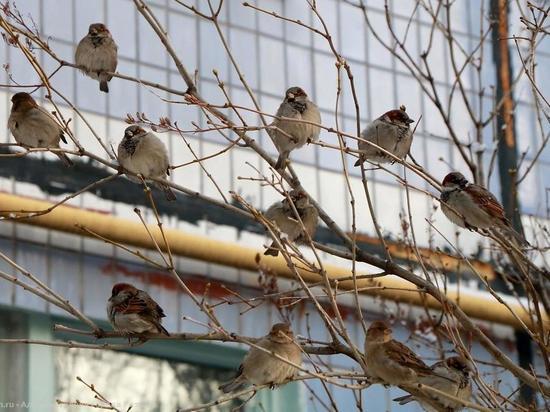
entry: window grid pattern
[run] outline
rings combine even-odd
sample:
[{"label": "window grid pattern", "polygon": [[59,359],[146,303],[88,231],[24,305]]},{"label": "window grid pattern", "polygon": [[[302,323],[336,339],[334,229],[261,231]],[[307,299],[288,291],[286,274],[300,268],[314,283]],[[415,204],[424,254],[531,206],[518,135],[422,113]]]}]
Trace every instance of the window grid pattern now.
[{"label": "window grid pattern", "polygon": [[[287,86],[298,84],[303,86],[320,107],[325,124],[335,126],[334,109],[336,72],[333,57],[324,39],[305,29],[253,11],[233,2],[226,2],[222,14],[221,28],[264,112],[274,113]],[[361,127],[389,108],[405,104],[414,119],[423,116],[416,133],[412,149],[412,155],[437,177],[442,177],[451,168],[467,171],[434,106],[402,64],[381,47],[366,27],[360,11],[343,2],[332,0],[319,0],[318,6],[328,25],[336,45],[349,63],[354,73],[361,109]],[[57,3],[53,14],[50,1],[31,0],[19,6],[24,15],[31,14],[44,36],[49,37],[54,52],[71,61],[75,47],[91,22],[105,20],[119,46],[119,71],[181,90],[185,87],[175,67],[150,28],[129,0],[83,2],[64,0],[61,8]],[[62,69],[53,82],[86,113],[105,119],[100,126],[110,144],[117,144],[124,126],[120,121],[127,113],[144,112],[153,120],[166,115],[187,129],[194,120],[204,127],[207,123],[197,109],[163,102],[163,98],[178,100],[175,96],[114,78],[109,96],[98,93],[96,83],[71,69]],[[223,96],[212,74],[213,68],[218,71],[235,103],[252,106],[213,28],[171,0],[151,1],[151,8],[166,28],[180,56],[190,71],[197,70],[201,93],[211,102],[224,103]],[[318,147],[309,147],[292,154],[293,161],[311,174],[309,188],[320,200],[327,196],[327,187],[343,186],[341,157],[336,151]],[[418,52],[424,49],[431,25],[429,17],[420,11],[409,22],[408,5],[403,2],[390,2],[395,31],[401,36],[408,29],[407,45]],[[533,103],[524,83],[515,93],[519,103],[516,112],[517,130],[521,148],[528,149],[524,165],[530,163],[541,141],[532,112]],[[229,153],[228,160],[219,162],[228,168],[218,173],[226,183],[222,189],[241,191],[257,204],[266,207],[274,197],[237,180],[237,176],[251,176],[252,170],[241,166],[247,154],[239,149]],[[468,50],[479,40],[479,6],[468,0],[454,4],[455,11],[461,18],[454,22],[457,37]],[[452,77],[448,46],[443,38],[435,36],[431,54],[437,67],[435,83],[441,94],[451,87]],[[276,0],[250,2],[314,26],[320,26],[305,3]],[[383,197],[375,199],[375,210],[384,210],[387,196],[397,196],[400,209],[405,209],[404,193],[391,176],[381,172],[369,172],[374,191],[379,190]],[[524,184],[525,193],[543,189],[549,185],[550,156],[544,153]],[[28,72],[19,51],[2,44],[3,52],[17,81],[31,84],[35,76]],[[342,130],[355,133],[355,112],[349,88],[343,91],[338,119]],[[200,156],[213,152],[224,143],[219,135],[207,133],[189,138]],[[191,175],[195,188],[209,193],[211,184],[202,173],[183,169],[175,171],[173,178],[185,184]],[[465,141],[473,131],[461,126],[469,123],[465,107],[455,98],[451,120]],[[384,35],[384,1],[366,2],[369,16],[374,27]],[[178,136],[166,136],[173,164],[180,164],[187,158]],[[490,56],[491,44],[487,39],[483,78],[494,84],[493,66]],[[471,69],[464,79],[468,94],[475,103],[478,93],[475,73]],[[525,200],[523,212],[544,215],[543,199]],[[339,208],[336,221],[349,227],[351,220],[350,208]],[[267,151],[276,154],[272,144],[263,132],[257,137]],[[540,53],[542,61],[550,61],[550,48],[543,43]],[[487,88],[483,111],[490,112],[492,105],[492,96]],[[45,67],[54,70],[50,57],[38,52]],[[336,143],[334,135],[323,133],[321,138],[330,143]],[[245,114],[252,124],[260,123],[257,115]],[[353,180],[361,176],[357,168],[349,167]],[[264,172],[266,164],[255,158],[254,165]],[[421,201],[423,210],[429,208],[431,201],[427,198]],[[72,19],[72,25],[59,25],[59,20]],[[410,175],[411,181],[426,188],[425,184]],[[394,165],[391,170],[401,175],[403,169]],[[6,96],[5,114],[9,113],[9,96]],[[74,126],[85,127],[75,115]],[[496,192],[497,180],[491,182],[491,189]],[[366,222],[360,222],[359,229],[366,231]],[[492,130],[487,130],[486,139],[492,139]],[[344,199],[349,198],[345,189],[340,191]],[[205,6],[201,1],[193,3],[199,8]],[[342,82],[345,86],[348,80],[343,73]],[[548,76],[541,73],[542,85]]]}]

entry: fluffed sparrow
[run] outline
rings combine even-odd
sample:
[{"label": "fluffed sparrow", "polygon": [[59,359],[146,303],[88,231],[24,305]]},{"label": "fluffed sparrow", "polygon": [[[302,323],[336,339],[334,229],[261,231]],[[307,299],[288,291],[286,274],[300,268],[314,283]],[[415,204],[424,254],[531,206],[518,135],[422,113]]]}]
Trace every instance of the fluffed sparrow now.
[{"label": "fluffed sparrow", "polygon": [[[20,92],[13,95],[11,99],[12,103],[11,112],[8,121],[8,127],[18,144],[28,148],[59,148],[59,141],[67,142],[62,128],[55,120],[51,114],[37,104],[35,100],[27,93]],[[63,153],[59,152],[54,152],[66,166],[72,166],[73,162]]]},{"label": "fluffed sparrow", "polygon": [[[165,178],[169,172],[169,160],[167,151],[163,142],[155,135],[151,132],[146,131],[138,125],[132,125],[126,128],[124,136],[118,147],[118,158],[119,162],[123,168],[135,174],[140,174],[145,178]],[[156,182],[154,183],[165,192],[166,199],[171,201],[176,199],[175,195],[167,184]],[[140,182],[134,178],[129,177],[131,180]]]},{"label": "fluffed sparrow", "polygon": [[[408,153],[412,143],[413,135],[410,124],[414,122],[403,109],[395,109],[387,112],[367,125],[366,129],[361,134],[361,138],[377,145],[389,152],[400,159],[404,159]],[[358,140],[358,149],[362,152],[359,160],[355,163],[355,167],[361,165],[366,159],[372,162],[379,163],[394,163],[395,159],[373,146],[364,141]]]},{"label": "fluffed sparrow", "polygon": [[[279,152],[279,156],[275,168],[278,170],[284,170],[288,158],[291,151],[301,147],[308,143],[318,141],[320,130],[321,118],[319,110],[315,104],[310,100],[304,90],[299,87],[291,87],[286,91],[284,100],[279,107],[276,115],[278,118],[271,124],[278,129],[268,129],[273,141]],[[278,117],[284,117],[297,120],[292,121],[281,119]],[[314,123],[315,125],[298,121],[303,120]]]},{"label": "fluffed sparrow", "polygon": [[528,244],[524,237],[515,231],[508,220],[505,216],[503,208],[494,195],[482,186],[469,183],[465,177],[459,172],[453,172],[446,175],[442,183],[442,191],[440,196],[442,211],[449,220],[461,227],[471,229],[490,229],[497,228],[501,230],[504,234],[512,236],[519,244],[524,246]]},{"label": "fluffed sparrow", "polygon": [[257,346],[266,349],[268,353],[255,347],[251,347],[249,351],[245,356],[238,370],[237,376],[231,381],[220,386],[219,389],[226,393],[238,390],[247,384],[258,385],[256,386],[269,384],[272,387],[284,384],[291,380],[297,373],[297,368],[273,356],[269,352],[275,353],[280,356],[297,365],[301,366],[302,362],[301,350],[298,344],[294,342],[294,336],[289,324],[284,323],[280,323],[273,325],[268,335],[257,342]]},{"label": "fluffed sparrow", "polygon": [[169,336],[168,331],[161,325],[162,319],[165,315],[163,309],[150,297],[148,293],[129,284],[123,283],[113,285],[112,294],[107,303],[107,313],[110,322],[115,329],[128,334],[155,333],[161,333]]},{"label": "fluffed sparrow", "polygon": [[100,81],[100,90],[106,93],[109,93],[108,84],[113,75],[108,75],[107,72],[115,72],[117,65],[117,52],[118,48],[109,31],[105,25],[101,23],[94,23],[89,26],[88,34],[82,38],[77,47],[75,54],[75,63],[87,76]]},{"label": "fluffed sparrow", "polygon": [[[432,374],[419,379],[419,382],[423,384],[439,390],[464,401],[469,401],[472,395],[472,389],[470,373],[473,371],[469,361],[459,356],[455,356],[436,363],[431,366]],[[457,402],[430,392],[430,398],[446,408],[447,412],[461,411],[464,407]],[[407,395],[393,400],[402,405],[417,400],[427,412],[436,412],[438,411],[426,402],[423,402],[421,397],[417,399],[412,395]]]},{"label": "fluffed sparrow", "polygon": [[365,354],[368,374],[383,381],[384,383],[392,385],[412,385],[417,382],[421,376],[431,375],[431,369],[405,345],[392,339],[392,332],[385,322],[381,321],[374,321],[368,329],[365,344]]},{"label": "fluffed sparrow", "polygon": [[[294,241],[303,242],[307,240],[307,236],[305,234],[301,224],[296,217],[287,197],[281,201],[271,205],[265,213],[265,217],[274,222],[283,233],[286,234],[289,241]],[[300,217],[306,230],[310,237],[314,237],[317,226],[318,220],[318,212],[316,208],[310,204],[307,195],[300,191],[292,190],[289,194]],[[271,246],[263,253],[266,255],[277,256],[279,252],[277,249],[277,243],[273,242]]]}]

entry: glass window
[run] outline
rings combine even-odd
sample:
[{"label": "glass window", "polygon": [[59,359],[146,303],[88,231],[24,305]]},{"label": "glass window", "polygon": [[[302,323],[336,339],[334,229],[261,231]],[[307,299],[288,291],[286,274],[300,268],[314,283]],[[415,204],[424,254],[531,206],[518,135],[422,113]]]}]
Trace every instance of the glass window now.
[{"label": "glass window", "polygon": [[[86,382],[91,384],[118,408],[125,410],[132,406],[132,411],[154,411],[175,410],[181,407],[188,407],[208,402],[218,393],[217,387],[223,382],[233,377],[233,371],[205,367],[191,364],[148,357],[140,355],[109,351],[77,349],[55,348],[54,352],[57,381],[54,398],[68,401],[77,399],[83,402],[97,403],[92,392],[85,386],[76,380],[74,376],[79,376]],[[225,411],[237,406],[240,402],[236,400],[219,407],[213,407],[211,411]],[[58,405],[60,411],[84,411],[90,408]]]},{"label": "glass window", "polygon": [[[230,21],[232,25],[243,27],[254,30],[256,26],[256,19],[255,12],[252,8],[244,7],[241,1],[230,1],[226,3],[228,3],[229,9]],[[252,0],[247,2],[252,5],[255,5],[256,1]]]},{"label": "glass window", "polygon": [[[311,10],[307,2],[290,2],[284,2],[286,10],[285,11],[285,16],[302,21],[304,24],[311,25],[312,14]],[[311,31],[296,24],[291,23],[285,25],[286,35],[286,39],[291,42],[295,42],[305,46],[310,46],[311,44],[312,35]]]},{"label": "glass window", "polygon": [[[396,75],[396,84],[399,85],[396,89],[397,99],[395,106],[398,107],[404,104],[407,109],[409,116],[416,121],[420,120],[421,112],[421,96],[422,92],[418,83],[412,76],[408,76]],[[418,124],[414,123],[410,126],[413,128]],[[420,130],[422,125],[418,125],[417,130]],[[423,117],[421,122],[426,121]]]},{"label": "glass window", "polygon": [[[281,37],[283,36],[283,21],[265,13],[258,13],[258,28],[260,32],[272,35],[272,36]],[[257,0],[257,5],[258,7],[270,12],[273,11],[280,15],[283,15],[283,0]]]},{"label": "glass window", "polygon": [[[312,54],[310,50],[305,48],[287,45],[286,47],[287,59],[287,66],[286,70],[288,86],[294,85],[298,85],[304,89],[310,96],[313,91],[312,80],[312,70],[311,66],[312,62]],[[284,93],[283,89],[278,93]]]},{"label": "glass window", "polygon": [[214,69],[218,71],[219,75],[222,80],[228,80],[228,59],[215,28],[210,22],[200,21],[200,30],[199,34],[201,43],[200,54],[200,65],[201,75],[209,78],[213,78],[212,71]]},{"label": "glass window", "polygon": [[366,35],[364,27],[364,17],[360,9],[346,3],[340,3],[340,27],[342,28],[341,33],[341,52],[345,57],[365,61],[365,54],[366,50],[365,45],[365,41]]},{"label": "glass window", "polygon": [[[317,8],[325,23],[335,45],[338,45],[338,40],[339,36],[338,29],[338,16],[337,3],[333,0],[322,0],[316,2]],[[321,36],[316,34],[313,36],[314,40],[314,47],[317,49],[330,52],[330,49],[327,40]],[[317,17],[312,15],[313,22],[312,26],[324,33],[325,29]]]},{"label": "glass window", "polygon": [[394,85],[393,77],[390,72],[376,69],[369,69],[369,92],[371,111],[371,115],[373,119],[377,118],[389,110],[395,108],[394,95],[393,89]]},{"label": "glass window", "polygon": [[[197,20],[193,17],[172,12],[168,16],[168,32],[173,46],[180,59],[182,59],[187,70],[192,73],[196,69],[198,64],[197,59],[197,46],[198,42],[197,37]],[[177,70],[173,60],[169,57],[169,68],[172,70]],[[156,44],[160,47],[160,44]]]},{"label": "glass window", "polygon": [[[138,40],[136,44],[139,48],[139,61],[161,67],[166,67],[167,64],[168,54],[157,35],[146,20],[139,14],[138,27]],[[155,7],[151,7],[151,10],[162,26],[166,29],[166,12],[162,9]]]},{"label": "glass window", "polygon": [[[425,131],[436,136],[444,137],[448,135],[448,129],[444,121],[440,112],[437,108],[426,95],[424,99],[425,103],[424,113],[423,114],[421,127],[424,127]],[[438,93],[445,112],[447,105],[448,91],[444,87],[438,87]]]},{"label": "glass window", "polygon": [[284,63],[285,62],[283,44],[281,41],[273,40],[263,36],[260,39],[260,62],[265,62],[259,66],[261,71],[260,76],[262,83],[261,85],[262,91],[277,95],[283,94],[286,89]]},{"label": "glass window", "polygon": [[[168,106],[161,98],[167,98],[167,93],[160,90],[154,89],[144,86],[139,86],[140,98],[140,110],[146,114],[150,120],[157,122],[160,117],[168,116]],[[140,66],[140,74],[143,79],[154,82],[158,82],[162,84],[166,84],[167,71],[163,70],[144,66]]]},{"label": "glass window", "polygon": [[[72,24],[66,24],[73,20],[73,2],[70,0],[44,0],[43,5],[45,11],[44,16],[44,23],[43,28],[46,35],[56,37],[59,39],[71,40],[73,37],[72,28]],[[46,12],[50,10],[56,12]]]},{"label": "glass window", "polygon": [[[105,22],[104,7],[104,2],[101,0],[96,0],[94,1],[75,1],[76,13],[76,27],[75,40],[78,41],[87,34],[89,25],[98,22]],[[112,33],[112,29],[110,26],[109,29]]]},{"label": "glass window", "polygon": [[[131,1],[125,0],[111,1],[113,0],[107,2],[107,14],[108,20],[107,24],[114,39],[119,47],[118,52],[119,57],[122,56],[135,59],[137,46],[136,37],[136,12],[135,7]],[[138,18],[142,19],[141,14]]]},{"label": "glass window", "polygon": [[336,71],[334,63],[334,58],[317,52],[314,57],[315,77],[315,102],[320,108],[333,111],[335,106],[337,79]]},{"label": "glass window", "polygon": [[[3,406],[9,410],[12,407],[6,406],[7,402],[17,404],[29,401],[26,392],[27,383],[26,374],[29,367],[27,354],[29,349],[27,345],[22,345],[2,344],[0,347],[0,375],[1,386],[0,384],[0,398]],[[23,314],[4,310],[0,310],[0,335],[4,338],[24,338],[27,334],[27,323],[26,318]],[[16,407],[14,410],[21,410]]]},{"label": "glass window", "polygon": [[[446,71],[448,65],[446,40],[439,30],[434,30],[431,42],[431,47],[428,54],[427,61],[432,70],[431,69],[432,75],[436,81],[446,82],[447,78]],[[421,43],[420,47],[423,52],[428,50],[430,43],[430,38],[432,32],[429,26],[422,26],[420,31],[421,35]]]},{"label": "glass window", "polygon": [[[110,84],[109,101],[109,115],[120,118],[125,118],[127,113],[135,114],[139,110],[138,103],[138,97],[137,84],[133,82],[118,79],[114,79]],[[136,65],[128,61],[119,59],[118,67],[118,71],[129,76],[136,76],[137,74]]]},{"label": "glass window", "polygon": [[[73,93],[74,91],[74,80],[75,70],[71,69],[63,68],[55,74],[51,81],[54,87],[67,98],[72,101],[75,99]],[[50,41],[50,45],[55,52],[57,53],[59,57],[68,61],[72,61],[73,47],[54,41]],[[47,73],[51,73],[59,67],[59,64],[52,59],[47,58],[43,67]],[[31,68],[27,68],[28,71]],[[97,81],[96,86],[98,87]]]},{"label": "glass window", "polygon": [[[368,104],[368,92],[367,94],[368,81],[366,75],[367,68],[361,64],[352,64],[351,68],[354,78],[354,84],[360,112],[359,112],[362,123],[364,123],[368,116],[367,110]],[[346,73],[343,70],[342,74],[343,94],[343,106],[345,115],[356,117],[356,110],[350,83]],[[352,129],[354,133],[356,129],[355,125]]]},{"label": "glass window", "polygon": [[[9,73],[17,84],[24,84],[31,85],[40,84],[41,82],[34,69],[31,68],[27,59],[19,49],[12,47],[8,47],[8,55]],[[40,51],[36,54],[40,57]],[[14,93],[17,92],[13,90]]]},{"label": "glass window", "polygon": [[[256,36],[249,32],[243,30],[231,28],[229,32],[229,41],[234,59],[235,59],[240,70],[249,86],[254,89],[258,89],[258,65],[256,41]],[[241,85],[241,82],[237,73],[232,64],[230,69],[232,85]]]},{"label": "glass window", "polygon": [[[369,40],[368,45],[368,59],[371,64],[384,67],[391,67],[392,61],[392,55],[378,40],[370,31],[368,35]],[[388,29],[385,14],[376,12],[368,12],[369,21],[372,27],[372,29],[381,39],[386,44],[392,45],[391,36]]]}]

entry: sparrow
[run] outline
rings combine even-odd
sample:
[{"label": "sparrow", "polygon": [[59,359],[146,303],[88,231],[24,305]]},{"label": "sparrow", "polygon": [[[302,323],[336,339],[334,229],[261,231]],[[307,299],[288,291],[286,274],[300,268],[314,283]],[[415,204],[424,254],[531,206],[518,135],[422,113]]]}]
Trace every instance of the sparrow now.
[{"label": "sparrow", "polygon": [[[238,370],[237,376],[232,380],[220,386],[219,389],[226,393],[238,390],[248,384],[259,386],[269,384],[272,388],[286,383],[293,379],[299,369],[276,358],[269,353],[255,347],[251,347],[249,351],[245,356]],[[298,344],[294,343],[294,336],[289,324],[285,323],[280,323],[273,325],[268,335],[259,340],[256,345],[280,356],[297,365],[301,366],[302,362],[301,350]]]},{"label": "sparrow", "polygon": [[[282,201],[275,203],[268,208],[264,215],[266,219],[270,220],[277,225],[281,232],[287,235],[288,241],[293,241],[304,242],[308,240],[300,222],[296,217],[288,198],[285,197]],[[307,196],[304,192],[296,190],[292,190],[289,195],[302,221],[307,233],[312,238],[315,234],[319,216],[316,208],[310,204]],[[279,252],[277,248],[277,243],[273,242],[269,248],[264,253],[264,255],[278,256]]]},{"label": "sparrow", "polygon": [[[432,374],[419,378],[419,383],[432,387],[464,401],[469,401],[472,395],[472,391],[471,378],[470,374],[473,370],[469,361],[459,356],[455,356],[434,364],[430,367]],[[457,402],[430,392],[430,398],[434,400],[439,404],[445,407],[447,412],[462,410],[464,407]],[[412,394],[394,399],[398,404],[403,405],[415,400],[418,400],[422,407],[429,412],[438,411],[427,403],[423,402],[421,398],[416,399]]]},{"label": "sparrow", "polygon": [[394,163],[395,159],[373,146],[364,141],[369,141],[383,148],[395,156],[400,159],[404,159],[408,153],[412,143],[413,135],[410,124],[414,122],[403,109],[395,109],[387,112],[370,123],[366,127],[361,134],[362,140],[358,140],[358,149],[361,151],[360,158],[354,165],[359,166],[366,160],[377,163]]},{"label": "sparrow", "polygon": [[368,329],[365,344],[365,357],[367,365],[367,373],[373,377],[382,380],[384,383],[392,385],[412,385],[418,381],[420,377],[430,375],[432,373],[430,369],[421,359],[417,357],[413,351],[403,344],[392,339],[392,333],[390,328],[382,321],[374,321]]},{"label": "sparrow", "polygon": [[493,194],[483,187],[479,185],[469,183],[465,177],[459,172],[451,172],[445,176],[442,182],[442,190],[440,198],[442,210],[446,217],[452,222],[458,226],[472,230],[481,229],[491,229],[495,228],[499,229],[506,235],[511,236],[518,241],[520,245],[528,245],[524,237],[515,231],[506,217],[502,206]]},{"label": "sparrow", "polygon": [[284,117],[299,120],[303,120],[317,124],[321,124],[321,116],[318,108],[308,97],[304,90],[299,87],[291,87],[286,91],[284,100],[279,107],[276,114],[277,118],[270,124],[276,128],[267,129],[279,153],[279,157],[275,166],[275,170],[284,170],[288,158],[291,151],[301,147],[308,143],[317,141],[321,130],[319,126],[303,122],[280,119],[280,117]]},{"label": "sparrow", "polygon": [[109,320],[114,329],[130,334],[155,333],[160,333],[169,336],[168,331],[161,325],[162,319],[165,315],[163,309],[150,297],[148,293],[129,284],[123,283],[113,285],[112,294],[107,303],[107,312]]},{"label": "sparrow", "polygon": [[[140,174],[145,178],[165,178],[169,173],[169,160],[167,151],[165,145],[155,134],[146,131],[137,125],[132,125],[126,128],[124,136],[118,147],[118,161],[123,168],[135,174]],[[168,185],[158,182],[154,183],[165,192],[166,199],[171,201],[177,198]],[[140,182],[137,178],[128,177],[133,181]]]},{"label": "sparrow", "polygon": [[105,72],[115,72],[117,65],[117,52],[118,48],[109,31],[105,25],[101,23],[94,23],[89,26],[88,34],[82,38],[77,47],[75,54],[75,61],[84,74],[100,82],[100,90],[106,93],[109,93],[108,84],[113,75],[109,75]]},{"label": "sparrow", "polygon": [[[63,128],[59,125],[51,114],[45,109],[39,106],[33,98],[27,93],[20,92],[13,95],[11,99],[12,105],[11,112],[8,121],[8,127],[15,139],[17,143],[26,148],[59,148],[59,141],[67,142],[63,132]],[[68,158],[66,154],[59,152],[54,152],[66,166],[72,166],[73,162]]]}]

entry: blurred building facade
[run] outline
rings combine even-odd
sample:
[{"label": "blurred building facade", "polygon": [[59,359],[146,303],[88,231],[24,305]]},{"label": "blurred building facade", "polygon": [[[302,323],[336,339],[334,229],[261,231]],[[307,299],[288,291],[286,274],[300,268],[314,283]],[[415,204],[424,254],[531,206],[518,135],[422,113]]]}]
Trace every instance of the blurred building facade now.
[{"label": "blurred building facade", "polygon": [[[32,346],[0,346],[0,359],[10,367],[1,371],[0,402],[20,402],[20,410],[53,411],[55,400],[91,399],[91,394],[74,376],[80,376],[120,406],[135,404],[134,410],[161,411],[207,402],[217,396],[217,384],[231,376],[246,348],[216,343],[150,343],[128,353]],[[0,224],[0,251],[34,274],[92,318],[106,323],[105,303],[115,282],[126,281],[148,291],[167,312],[165,326],[170,331],[203,332],[206,318],[167,273],[152,269],[119,248],[91,238],[3,220]],[[222,28],[233,54],[264,111],[274,114],[288,85],[302,86],[321,108],[324,125],[333,126],[337,76],[333,57],[325,40],[309,31],[242,6],[240,1],[226,1],[221,16]],[[343,1],[317,0],[318,7],[331,32],[336,45],[351,66],[357,88],[362,124],[403,103],[412,118],[422,118],[415,136],[411,155],[439,179],[452,169],[467,171],[433,104],[422,93],[416,79],[368,33],[361,11]],[[153,31],[130,0],[27,0],[16,3],[23,16],[30,16],[57,56],[72,62],[75,47],[91,22],[105,22],[119,46],[119,72],[180,90],[187,89],[176,68]],[[122,138],[127,113],[143,112],[153,121],[166,116],[188,131],[192,122],[206,127],[206,120],[195,107],[166,103],[163,99],[181,101],[181,97],[115,78],[111,82],[108,96],[98,91],[98,83],[69,68],[60,69],[51,83],[79,108],[109,147]],[[211,70],[217,70],[235,104],[252,105],[212,25],[170,0],[147,1],[166,30],[188,71],[197,71],[200,92],[207,101],[218,104],[226,102]],[[54,202],[107,173],[101,165],[82,159],[73,171],[65,171],[48,154],[6,159],[0,167],[0,190],[5,193]],[[342,228],[350,231],[353,220],[340,152],[311,145],[291,155],[294,168],[309,191]],[[180,195],[176,205],[167,205],[156,192],[165,227],[261,250],[267,240],[258,227]],[[64,312],[3,280],[0,284],[0,336],[44,340],[76,338],[51,331],[54,323],[77,325]],[[267,165],[250,149],[237,147],[226,154],[201,162],[226,195],[233,190],[262,211],[279,198],[276,192],[244,178],[257,176],[254,168],[267,174]],[[459,231],[434,207],[438,204],[423,194],[412,190],[409,195],[417,243],[423,247],[448,247],[444,239],[429,228],[426,217],[449,239],[456,240],[466,255],[475,255],[486,244],[478,234]],[[207,283],[227,285],[248,298],[262,293],[258,272],[177,256],[175,266],[196,293],[205,293]],[[135,221],[134,207],[141,207],[148,222],[155,221],[140,187],[121,178],[111,185],[68,201],[69,205]],[[263,392],[246,406],[247,410],[297,411],[325,409],[331,403],[318,380]],[[402,231],[400,215],[407,214],[407,193],[387,172],[369,171],[374,207],[383,233],[394,240]],[[521,205],[527,230],[548,218],[545,197],[531,194],[545,192],[550,184],[550,152],[546,149],[522,186]],[[227,329],[248,336],[262,336],[282,315],[275,305],[267,303],[243,314],[245,305],[222,305],[217,313]],[[407,43],[419,57],[431,37],[430,17],[420,9],[409,22],[415,1],[390,1],[397,34],[407,33]],[[529,164],[541,143],[528,85],[520,82],[516,91],[516,117],[520,151],[528,150],[524,164]],[[480,2],[464,0],[453,4],[453,22],[463,45],[470,51],[480,39]],[[0,41],[0,59],[8,65],[0,75],[0,83],[28,85],[40,83],[20,51]],[[170,178],[180,185],[223,201],[216,187],[195,162],[174,170]],[[447,41],[435,30],[430,58],[437,87],[451,89],[453,80]],[[305,1],[251,0],[252,4],[319,27]],[[305,304],[291,313],[295,333],[322,340],[327,338],[321,318]],[[368,410],[420,410],[416,404],[397,407],[390,401],[399,392],[376,386],[358,395]],[[363,311],[367,319],[399,313],[408,319],[418,315],[418,309],[362,296]],[[351,186],[358,204],[356,222],[359,233],[376,235],[366,204],[359,171],[350,167]],[[223,150],[228,144],[218,133],[185,134],[199,158]],[[66,116],[72,118],[71,129],[86,148],[103,157],[105,153],[84,122],[55,96]],[[195,159],[178,135],[161,134],[169,149],[172,166],[184,164]],[[511,327],[486,323],[486,328],[512,356],[517,356]],[[383,1],[366,1],[369,16],[379,35],[388,39]],[[355,110],[350,93],[344,90],[339,125],[350,134],[355,132]],[[510,393],[517,385],[513,378],[488,364],[484,370],[487,381]],[[471,132],[465,107],[456,102],[451,121],[465,141]],[[342,410],[353,410],[358,402],[351,391],[331,388],[333,398]],[[495,84],[490,39],[486,39],[482,78],[488,84]],[[10,95],[19,89],[0,89],[0,123],[6,124],[10,108]],[[360,344],[365,335],[352,309],[345,319],[353,338]],[[473,100],[480,94],[473,70],[463,77]],[[325,360],[335,369],[355,367],[345,356],[335,356]],[[55,62],[37,49],[36,53],[48,73],[58,68]],[[265,133],[255,135],[264,149],[275,156],[276,151]],[[476,279],[465,277],[459,287],[479,294]],[[220,287],[212,287],[208,296],[219,301],[231,297]],[[419,353],[431,356],[421,339],[408,341]],[[550,45],[542,46],[540,66],[550,63]],[[396,324],[397,338],[406,339],[410,333],[404,324]],[[493,101],[488,88],[482,110],[492,111]],[[490,362],[490,357],[474,344],[475,357]],[[337,146],[336,136],[323,132],[320,139]],[[423,181],[408,175],[410,183],[429,189]],[[2,261],[0,270],[15,275],[15,269]],[[347,263],[323,255],[325,261],[346,267]],[[245,113],[248,124],[259,124],[258,117]],[[491,179],[491,191],[498,193],[498,179]],[[197,0],[196,7],[206,12],[206,2]],[[144,250],[144,254],[158,261],[156,252]],[[491,147],[492,133],[487,129],[487,147]],[[13,142],[7,130],[1,142]],[[291,281],[280,280],[280,287],[290,287]],[[396,165],[389,168],[400,175],[403,169]],[[75,407],[54,406],[60,410],[79,410]],[[457,278],[451,278],[449,288],[457,287]],[[484,151],[488,165],[492,153]],[[342,307],[354,305],[350,298]]]}]

